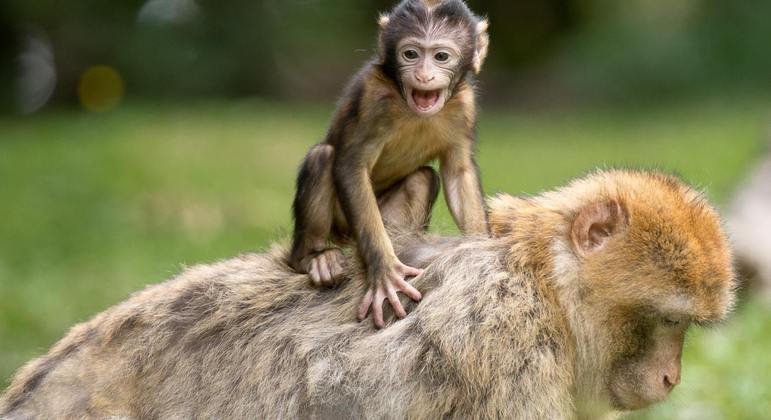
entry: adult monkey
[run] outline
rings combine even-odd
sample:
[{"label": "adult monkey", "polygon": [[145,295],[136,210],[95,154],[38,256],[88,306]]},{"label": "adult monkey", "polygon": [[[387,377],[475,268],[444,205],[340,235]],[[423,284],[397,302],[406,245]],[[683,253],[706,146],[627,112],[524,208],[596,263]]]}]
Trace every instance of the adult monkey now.
[{"label": "adult monkey", "polygon": [[472,73],[478,74],[486,56],[488,43],[487,22],[473,14],[462,0],[404,0],[387,15],[382,15],[379,21],[379,55],[363,67],[346,88],[325,139],[309,151],[299,173],[293,211],[295,226],[289,263],[299,272],[309,274],[314,284],[331,286],[338,282],[343,272],[343,255],[339,248],[329,246],[329,239],[340,244],[352,236],[366,268],[369,285],[358,311],[359,319],[365,318],[371,306],[376,325],[382,328],[382,303],[387,297],[400,318],[406,314],[396,294],[398,290],[415,300],[422,298],[420,292],[405,281],[405,276],[417,276],[422,270],[403,264],[397,257],[382,222],[377,200],[398,182],[408,177],[428,162],[439,158],[446,200],[455,221],[465,234],[487,233],[485,212],[474,152],[476,113]]},{"label": "adult monkey", "polygon": [[490,222],[494,237],[434,239],[423,234],[429,183],[411,181],[402,185],[383,208],[384,219],[412,227],[407,234],[392,236],[401,259],[426,270],[414,283],[426,296],[406,318],[379,332],[354,320],[352,313],[365,286],[356,277],[336,290],[314,289],[285,265],[285,251],[247,255],[217,264],[193,268],[173,280],[151,287],[74,329],[45,355],[22,368],[0,401],[0,418],[299,418],[451,418],[594,419],[608,413],[636,409],[664,399],[680,379],[680,354],[688,325],[715,323],[726,315],[734,296],[731,256],[716,213],[700,194],[673,177],[655,173],[606,171],[583,178],[562,189],[531,198],[499,197],[491,201]]}]

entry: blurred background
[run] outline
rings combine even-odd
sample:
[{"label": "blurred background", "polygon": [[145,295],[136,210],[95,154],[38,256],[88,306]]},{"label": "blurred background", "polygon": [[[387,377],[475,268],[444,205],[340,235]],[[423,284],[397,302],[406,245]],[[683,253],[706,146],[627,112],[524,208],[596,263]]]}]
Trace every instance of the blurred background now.
[{"label": "blurred background", "polygon": [[[322,138],[339,91],[356,69],[374,53],[377,13],[392,8],[394,0],[124,0],[116,3],[96,0],[4,0],[0,5],[0,390],[7,385],[14,370],[31,357],[41,354],[75,322],[83,321],[149,283],[163,281],[188,265],[226,258],[285,240],[291,229],[289,212],[296,168],[308,148]],[[530,194],[559,185],[599,165],[659,168],[679,174],[702,188],[726,213],[747,282],[735,314],[720,329],[693,331],[687,341],[683,381],[668,402],[636,418],[735,419],[766,418],[771,410],[771,224],[771,156],[764,149],[771,121],[771,2],[760,0],[628,0],[469,0],[471,9],[490,18],[491,52],[480,79],[479,161],[486,191]],[[434,231],[456,232],[443,203],[436,207]]]}]

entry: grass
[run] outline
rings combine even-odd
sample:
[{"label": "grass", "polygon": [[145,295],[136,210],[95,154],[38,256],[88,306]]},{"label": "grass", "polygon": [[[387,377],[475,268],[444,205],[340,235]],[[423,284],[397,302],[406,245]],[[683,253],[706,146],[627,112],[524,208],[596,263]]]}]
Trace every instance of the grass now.
[{"label": "grass", "polygon": [[[296,168],[306,149],[323,135],[331,108],[246,101],[169,105],[127,104],[108,114],[90,114],[70,109],[24,118],[0,118],[0,389],[8,384],[12,372],[25,361],[43,352],[73,324],[83,321],[149,283],[161,281],[180,271],[182,265],[211,261],[262,248],[290,233],[289,211]],[[731,191],[756,156],[769,109],[763,100],[703,100],[650,108],[605,109],[551,114],[532,114],[487,110],[481,115],[479,159],[486,192],[533,193],[553,187],[597,166],[655,167],[675,171],[703,188],[717,203],[726,203]],[[753,300],[742,306],[725,326],[715,330],[695,331],[689,337],[684,358],[684,380],[666,404],[637,416],[641,418],[761,418],[771,412],[771,312]],[[438,204],[434,224],[439,231],[455,230],[444,205]]]}]

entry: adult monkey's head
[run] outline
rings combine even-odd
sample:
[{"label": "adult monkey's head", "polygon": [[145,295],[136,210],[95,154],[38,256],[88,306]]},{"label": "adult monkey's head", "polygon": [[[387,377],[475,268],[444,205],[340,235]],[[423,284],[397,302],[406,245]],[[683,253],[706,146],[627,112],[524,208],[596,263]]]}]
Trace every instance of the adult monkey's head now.
[{"label": "adult monkey's head", "polygon": [[[664,400],[680,382],[682,353],[686,331],[693,325],[710,325],[721,322],[730,312],[735,295],[735,281],[730,243],[721,225],[719,215],[702,194],[675,177],[655,172],[605,170],[575,181],[562,189],[532,198],[515,198],[502,195],[490,202],[490,226],[493,235],[510,240],[512,252],[532,253],[528,264],[537,264],[551,271],[549,283],[553,285],[577,352],[572,378],[578,418],[603,418],[606,412],[636,410]],[[528,241],[539,236],[550,239],[540,245]],[[551,250],[552,260],[541,261]]]},{"label": "adult monkey's head", "polygon": [[472,13],[463,0],[404,0],[387,15],[380,15],[379,46],[380,62],[384,71],[398,86],[407,104],[419,116],[431,116],[440,111],[454,92],[455,87],[471,71],[478,74],[486,56],[489,39],[487,32],[488,22]]}]

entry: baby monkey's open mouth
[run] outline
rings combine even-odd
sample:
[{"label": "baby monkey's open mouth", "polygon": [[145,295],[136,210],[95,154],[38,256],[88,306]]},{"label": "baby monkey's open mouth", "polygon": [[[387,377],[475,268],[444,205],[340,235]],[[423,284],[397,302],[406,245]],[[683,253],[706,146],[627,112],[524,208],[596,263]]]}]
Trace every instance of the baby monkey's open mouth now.
[{"label": "baby monkey's open mouth", "polygon": [[413,88],[411,92],[411,98],[414,106],[414,110],[420,114],[432,114],[441,108],[442,89],[428,90],[421,90]]},{"label": "baby monkey's open mouth", "polygon": [[426,91],[414,89],[412,95],[414,101],[418,108],[422,110],[429,110],[435,106],[438,101],[441,91],[439,90],[434,90]]}]

